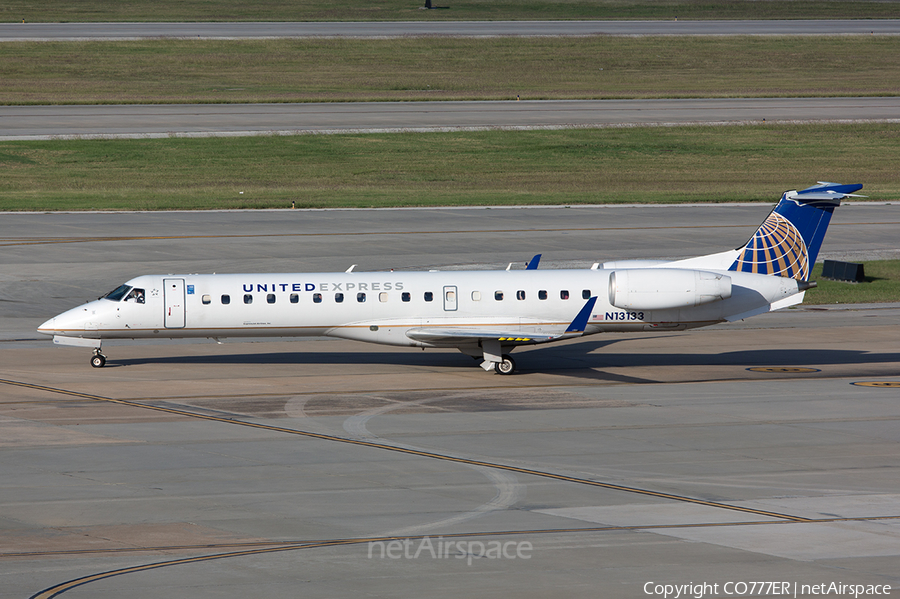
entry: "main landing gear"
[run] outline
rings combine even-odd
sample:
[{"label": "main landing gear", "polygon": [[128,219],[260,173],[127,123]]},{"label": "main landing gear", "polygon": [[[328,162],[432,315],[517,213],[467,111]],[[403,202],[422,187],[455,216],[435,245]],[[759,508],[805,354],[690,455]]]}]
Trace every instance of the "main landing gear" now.
[{"label": "main landing gear", "polygon": [[516,364],[514,360],[507,354],[502,356],[502,361],[498,362],[494,364],[494,369],[496,373],[504,375],[509,375],[514,373],[516,369]]},{"label": "main landing gear", "polygon": [[481,367],[488,372],[492,369],[498,374],[507,375],[513,374],[516,370],[516,366],[515,361],[504,351],[511,351],[514,346],[510,345],[502,346],[498,339],[484,339],[480,341],[478,348],[459,348],[464,352],[476,358],[482,358]]},{"label": "main landing gear", "polygon": [[101,353],[99,348],[94,350],[94,353],[90,361],[92,367],[97,368],[102,368],[106,363],[106,356]]}]

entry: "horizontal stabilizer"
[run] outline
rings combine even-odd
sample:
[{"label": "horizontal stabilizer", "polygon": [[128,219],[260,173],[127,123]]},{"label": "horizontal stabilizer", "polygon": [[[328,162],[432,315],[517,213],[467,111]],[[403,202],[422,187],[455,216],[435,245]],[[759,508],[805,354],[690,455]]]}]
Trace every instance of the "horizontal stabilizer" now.
[{"label": "horizontal stabilizer", "polygon": [[861,184],[841,184],[826,182],[819,182],[819,184],[800,191],[789,192],[785,194],[786,198],[802,202],[827,200],[837,203],[848,197],[868,197],[854,194],[853,192],[857,191],[864,186]]}]

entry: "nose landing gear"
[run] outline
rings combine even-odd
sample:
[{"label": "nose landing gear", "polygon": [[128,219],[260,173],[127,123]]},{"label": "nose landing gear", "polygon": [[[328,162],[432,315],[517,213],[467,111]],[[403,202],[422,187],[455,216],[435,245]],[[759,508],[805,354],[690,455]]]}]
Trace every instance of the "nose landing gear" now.
[{"label": "nose landing gear", "polygon": [[92,367],[97,368],[101,368],[105,365],[106,361],[106,356],[101,353],[99,348],[94,350],[94,353],[90,361]]}]

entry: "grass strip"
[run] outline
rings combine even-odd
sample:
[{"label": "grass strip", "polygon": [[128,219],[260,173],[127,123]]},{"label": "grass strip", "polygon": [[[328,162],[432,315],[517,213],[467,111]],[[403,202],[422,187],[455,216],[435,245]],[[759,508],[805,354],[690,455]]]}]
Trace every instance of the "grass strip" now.
[{"label": "grass strip", "polygon": [[112,2],[108,0],[5,0],[0,6],[0,22],[44,22],[229,21],[372,21],[435,20],[556,20],[579,19],[793,19],[838,18],[896,18],[899,11],[893,2],[854,0],[790,0],[730,0],[726,2],[711,2],[707,0],[560,0],[433,0],[432,5],[444,10],[421,10],[425,0],[345,0],[341,2],[326,0],[305,0],[301,2],[284,2],[280,0],[258,0],[251,2],[232,0],[119,0]]},{"label": "grass strip", "polygon": [[598,36],[567,38],[441,38],[289,40],[164,40],[117,42],[13,42],[0,44],[0,104],[207,103],[452,100],[659,98],[690,97],[893,96],[900,94],[900,36],[778,37],[665,37],[615,38]]},{"label": "grass strip", "polygon": [[864,282],[854,283],[826,280],[821,277],[823,263],[816,264],[809,280],[817,281],[818,287],[805,293],[804,305],[812,305],[896,302],[900,301],[900,260],[864,261],[864,266],[866,277]]},{"label": "grass strip", "polygon": [[347,207],[595,204],[599,203],[773,201],[783,189],[804,187],[819,180],[866,184],[864,193],[877,200],[900,200],[900,124],[840,124],[661,127],[543,131],[502,131],[401,134],[316,135],[189,139],[31,141],[0,141],[0,210],[137,210],[290,207]]}]

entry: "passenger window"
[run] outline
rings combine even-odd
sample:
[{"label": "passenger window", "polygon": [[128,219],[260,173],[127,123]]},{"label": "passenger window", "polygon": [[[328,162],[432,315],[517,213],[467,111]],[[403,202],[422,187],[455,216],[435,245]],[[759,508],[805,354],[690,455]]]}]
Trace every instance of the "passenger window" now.
[{"label": "passenger window", "polygon": [[455,302],[456,300],[456,295],[454,291],[450,290],[446,292],[446,298],[445,298],[447,302]]},{"label": "passenger window", "polygon": [[502,291],[495,291],[494,296],[495,300],[498,301],[502,301],[504,295]]},{"label": "passenger window", "polygon": [[339,292],[335,294],[335,302],[338,303],[342,303],[344,300],[344,294]]},{"label": "passenger window", "polygon": [[524,300],[526,296],[524,290],[518,290],[516,296],[518,300]]},{"label": "passenger window", "polygon": [[386,292],[383,292],[379,293],[379,301],[383,303],[387,302],[388,300],[388,293]]},{"label": "passenger window", "polygon": [[245,304],[252,304],[253,300],[253,296],[250,294],[245,294],[243,299]]},{"label": "passenger window", "polygon": [[541,300],[545,300],[548,298],[548,294],[546,290],[539,290],[538,293],[538,299]]},{"label": "passenger window", "polygon": [[276,298],[275,294],[267,294],[267,303],[272,304],[274,304],[276,300]]},{"label": "passenger window", "polygon": [[480,291],[473,291],[471,296],[473,301],[481,301],[482,297]]},{"label": "passenger window", "polygon": [[[322,294],[320,293],[314,293],[312,297],[314,303],[322,303]],[[297,297],[296,295],[292,295],[292,298]]]},{"label": "passenger window", "polygon": [[[135,288],[125,297],[125,301],[130,301],[141,304],[145,304],[145,298],[144,289]],[[208,301],[203,303],[209,303]]]},{"label": "passenger window", "polygon": [[569,298],[569,291],[567,290],[561,290],[560,293],[560,299],[564,300],[568,300]]},{"label": "passenger window", "polygon": [[230,304],[230,295],[224,294],[221,297],[221,304],[226,305]]},{"label": "passenger window", "polygon": [[361,292],[357,294],[357,301],[360,303],[364,303],[366,300],[366,293],[362,292]]},{"label": "passenger window", "polygon": [[203,295],[202,298],[202,304],[207,305],[211,303],[211,296],[209,295]]},{"label": "passenger window", "polygon": [[582,291],[582,298],[585,299],[590,299],[591,295],[591,291],[588,289],[586,289]]},{"label": "passenger window", "polygon": [[291,294],[290,297],[290,303],[295,304],[299,303],[299,295],[297,294]]},{"label": "passenger window", "polygon": [[401,300],[404,302],[410,302],[411,298],[411,296],[409,292],[403,292],[401,295]]},{"label": "passenger window", "polygon": [[433,300],[433,293],[431,292],[425,292],[424,295],[424,300],[427,302],[432,302]]}]

